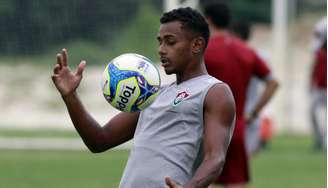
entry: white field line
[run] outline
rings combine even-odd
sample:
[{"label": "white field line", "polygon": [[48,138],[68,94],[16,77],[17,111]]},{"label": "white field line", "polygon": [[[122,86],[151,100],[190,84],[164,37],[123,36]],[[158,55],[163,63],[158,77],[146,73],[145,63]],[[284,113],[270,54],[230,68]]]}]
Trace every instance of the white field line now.
[{"label": "white field line", "polygon": [[[8,138],[4,137],[0,137],[0,149],[10,149],[19,150],[23,149],[40,150],[87,150],[87,148],[84,144],[82,140],[77,138],[32,138],[12,137]],[[132,141],[125,143],[118,146],[113,149],[123,150],[127,150],[132,148]]]}]

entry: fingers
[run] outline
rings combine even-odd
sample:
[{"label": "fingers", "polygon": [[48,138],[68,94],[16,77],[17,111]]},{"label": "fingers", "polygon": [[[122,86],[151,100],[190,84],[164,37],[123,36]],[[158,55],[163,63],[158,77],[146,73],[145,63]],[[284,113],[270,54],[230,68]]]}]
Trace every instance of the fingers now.
[{"label": "fingers", "polygon": [[59,72],[61,68],[59,64],[57,64],[54,66],[53,73],[55,74],[59,74]]},{"label": "fingers", "polygon": [[177,184],[168,177],[165,177],[165,181],[167,185],[171,188],[175,188],[178,187],[178,184]]},{"label": "fingers", "polygon": [[57,64],[61,65],[60,66],[60,68],[64,66],[68,66],[67,60],[68,58],[67,51],[64,47],[61,52],[57,54]]},{"label": "fingers", "polygon": [[59,52],[56,56],[57,60],[57,63],[59,66],[61,70],[62,64],[62,57],[60,53]]},{"label": "fingers", "polygon": [[62,57],[62,60],[63,66],[67,66],[68,65],[67,60],[68,58],[67,51],[64,47],[64,50],[63,48],[61,53]]},{"label": "fingers", "polygon": [[54,83],[55,83],[58,76],[59,75],[52,75],[51,78]]},{"label": "fingers", "polygon": [[79,76],[82,76],[84,70],[86,65],[86,61],[82,60],[84,61],[81,61],[79,65],[75,74]]}]

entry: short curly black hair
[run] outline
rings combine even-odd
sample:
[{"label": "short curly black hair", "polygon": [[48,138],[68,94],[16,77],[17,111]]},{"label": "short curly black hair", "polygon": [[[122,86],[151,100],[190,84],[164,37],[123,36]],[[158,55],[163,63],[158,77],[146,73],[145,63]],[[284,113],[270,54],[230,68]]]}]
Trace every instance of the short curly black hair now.
[{"label": "short curly black hair", "polygon": [[187,29],[197,34],[200,34],[205,40],[205,45],[204,49],[207,46],[209,38],[209,28],[207,23],[204,17],[197,11],[189,7],[185,7],[187,8],[180,8],[172,10],[168,12],[164,13],[160,19],[160,23],[163,24],[175,21],[180,21],[184,29]]}]

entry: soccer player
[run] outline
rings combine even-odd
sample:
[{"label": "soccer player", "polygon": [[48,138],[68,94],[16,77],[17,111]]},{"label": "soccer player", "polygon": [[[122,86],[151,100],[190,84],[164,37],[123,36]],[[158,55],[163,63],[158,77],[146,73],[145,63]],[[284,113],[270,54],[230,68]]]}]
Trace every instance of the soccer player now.
[{"label": "soccer player", "polygon": [[[316,51],[315,56],[314,62],[311,75],[311,80],[310,87],[311,93],[310,116],[314,135],[314,150],[327,150],[327,129],[326,125],[327,111],[327,38],[322,43],[321,48]],[[323,117],[320,117],[320,110],[324,111]]]},{"label": "soccer player", "polygon": [[[265,124],[261,124],[266,121],[270,122],[270,118],[266,115],[260,114],[260,116],[256,117],[253,121],[246,124],[245,139],[245,143],[247,154],[251,157],[258,153],[260,149],[265,147],[265,145],[268,140],[263,139],[261,134],[261,130],[265,130]],[[247,92],[247,96],[245,104],[245,115],[249,114],[253,110],[254,106],[258,100],[259,96],[263,90],[263,82],[253,75],[248,86]],[[230,29],[231,33],[236,36],[247,44],[251,36],[251,26],[249,22],[245,21],[236,21],[230,25]],[[267,63],[268,61],[268,55],[263,50],[254,48],[255,52],[265,61],[262,62]],[[268,123],[267,126],[271,125]]]},{"label": "soccer player", "polygon": [[68,66],[67,53],[65,49],[57,55],[57,63],[54,68],[52,78],[54,83],[65,103],[74,126],[88,148],[95,153],[105,151],[129,140],[134,138],[134,145],[129,157],[120,185],[123,188],[152,188],[156,187],[161,188],[169,187],[176,188],[207,187],[219,174],[222,170],[227,149],[234,129],[235,105],[231,91],[226,84],[208,75],[203,60],[203,55],[208,42],[209,32],[208,25],[200,13],[190,8],[179,8],[163,14],[160,20],[161,24],[157,38],[159,43],[158,52],[166,74],[176,74],[176,82],[162,88],[156,100],[146,109],[141,112],[129,113],[120,113],[103,126],[99,125],[90,115],[84,107],[78,96],[77,90],[86,64],[83,60],[79,65],[76,72],[72,72]]},{"label": "soccer player", "polygon": [[[311,96],[310,105],[310,118],[313,132],[314,150],[326,150],[327,142],[326,143],[327,131],[326,123],[327,113],[327,20],[326,15],[315,24],[314,33],[312,43],[313,56],[313,61],[310,80],[310,98]],[[325,112],[322,118],[320,111]]]},{"label": "soccer player", "polygon": [[[215,183],[223,184],[226,188],[244,188],[249,180],[248,158],[245,147],[245,127],[246,121],[250,122],[255,119],[263,107],[269,100],[277,89],[278,83],[272,76],[269,67],[258,57],[256,53],[243,42],[229,33],[228,29],[230,18],[230,11],[228,6],[222,2],[217,2],[204,5],[204,13],[210,28],[211,35],[208,46],[206,50],[204,58],[207,69],[210,75],[222,80],[230,86],[234,96],[236,104],[236,123],[235,128],[231,142],[229,146],[223,171]],[[265,88],[256,104],[248,117],[244,117],[244,107],[248,85],[252,76],[256,76],[265,82]]]}]

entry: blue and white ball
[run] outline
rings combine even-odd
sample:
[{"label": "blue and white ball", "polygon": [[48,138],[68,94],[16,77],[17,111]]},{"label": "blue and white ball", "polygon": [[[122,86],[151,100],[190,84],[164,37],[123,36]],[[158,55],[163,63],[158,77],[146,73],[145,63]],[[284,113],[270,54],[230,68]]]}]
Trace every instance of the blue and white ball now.
[{"label": "blue and white ball", "polygon": [[123,54],[115,58],[109,62],[104,71],[102,78],[101,83],[103,94],[105,98],[112,106],[121,111],[128,112],[134,112],[143,110],[147,107],[153,102],[157,95],[160,88],[160,84],[161,82],[159,73],[157,69],[149,59],[145,57],[138,54],[130,53],[126,53],[128,54]]}]

